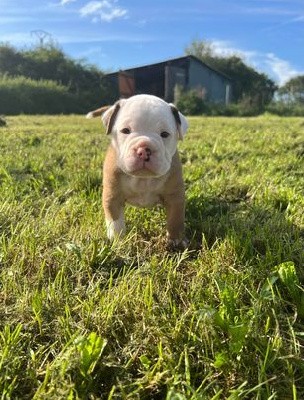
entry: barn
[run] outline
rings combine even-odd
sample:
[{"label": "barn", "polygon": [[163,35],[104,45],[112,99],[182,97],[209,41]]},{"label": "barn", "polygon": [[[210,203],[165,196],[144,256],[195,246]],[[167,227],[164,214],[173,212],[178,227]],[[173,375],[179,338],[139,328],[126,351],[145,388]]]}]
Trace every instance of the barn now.
[{"label": "barn", "polygon": [[157,63],[124,70],[108,74],[104,78],[113,89],[117,98],[126,98],[141,93],[152,94],[164,99],[169,102],[173,102],[175,90],[178,85],[184,90],[195,90],[206,102],[215,103],[227,104],[231,101],[232,89],[232,82],[230,78],[221,72],[217,71],[193,56],[189,55]]}]

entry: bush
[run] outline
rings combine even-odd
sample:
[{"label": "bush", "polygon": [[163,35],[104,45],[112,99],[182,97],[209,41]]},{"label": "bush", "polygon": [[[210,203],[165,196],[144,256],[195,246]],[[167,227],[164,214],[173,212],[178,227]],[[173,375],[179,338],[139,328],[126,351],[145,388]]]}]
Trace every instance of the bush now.
[{"label": "bush", "polygon": [[188,115],[198,115],[202,114],[206,107],[201,97],[199,97],[195,90],[191,90],[187,92],[181,92],[178,97],[176,104],[177,107],[183,114]]},{"label": "bush", "polygon": [[258,96],[255,97],[247,96],[237,103],[238,116],[245,117],[256,116],[263,113],[264,109],[258,100],[257,101]]},{"label": "bush", "polygon": [[67,87],[60,85],[53,81],[41,80],[38,81],[20,76],[14,78],[6,76],[2,76],[0,79],[0,114],[9,114],[11,115],[23,113],[28,114],[55,114],[62,113],[83,112],[78,104],[78,100],[77,96],[70,93]]},{"label": "bush", "polygon": [[283,102],[273,102],[266,107],[266,111],[272,114],[278,115],[281,116],[297,116],[304,117],[304,104],[298,103],[287,104]]},{"label": "bush", "polygon": [[223,104],[209,104],[210,111],[210,115],[215,116],[220,116],[243,117],[247,117],[256,116],[262,113],[263,111],[253,99],[246,97],[241,101],[237,103]]},{"label": "bush", "polygon": [[227,105],[220,103],[205,103],[195,90],[191,90],[186,92],[179,91],[176,101],[176,105],[180,111],[184,114],[189,115],[197,115],[224,116],[239,117],[248,116],[255,116],[260,114],[265,110],[261,110],[257,105],[255,101],[248,97],[244,98],[241,102],[237,103],[231,103]]},{"label": "bush", "polygon": [[208,113],[206,113],[207,115],[214,116],[229,116],[234,117],[239,115],[238,105],[236,104],[227,104],[229,105],[222,104],[218,104],[212,103],[214,104],[209,104]]},{"label": "bush", "polygon": [[[10,83],[6,80],[3,89],[6,97],[5,102],[5,110],[8,106],[8,102],[12,99],[14,107],[9,107],[9,110],[15,109],[16,105],[20,103],[22,111],[26,113],[42,113],[49,112],[54,114],[55,110],[60,113],[67,113],[71,112],[78,113],[84,113],[103,104],[109,104],[113,98],[113,90],[103,79],[104,73],[97,68],[80,60],[75,60],[69,57],[58,47],[52,43],[48,43],[43,46],[38,46],[30,49],[18,50],[7,44],[0,43],[0,77],[5,76],[11,79]],[[30,94],[28,102],[24,101],[23,90],[26,90],[26,95]],[[32,98],[37,96],[39,97],[39,102]],[[21,85],[20,91],[15,86]],[[54,102],[51,109],[49,102]],[[51,93],[55,96],[53,100],[51,97]],[[18,76],[22,80],[15,80]],[[37,109],[33,107],[34,104],[38,106]],[[37,86],[32,82],[37,81]],[[53,86],[50,80],[56,84]],[[23,80],[27,77],[27,81]],[[66,95],[70,92],[70,96]]]}]

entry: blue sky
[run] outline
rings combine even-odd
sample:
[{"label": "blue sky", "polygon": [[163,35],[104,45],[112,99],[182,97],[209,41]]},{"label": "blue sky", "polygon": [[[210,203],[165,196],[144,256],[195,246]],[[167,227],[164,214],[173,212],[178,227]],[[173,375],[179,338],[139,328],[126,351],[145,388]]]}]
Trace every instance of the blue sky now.
[{"label": "blue sky", "polygon": [[304,73],[304,0],[155,0],[151,1],[137,0],[0,0],[0,41],[8,42],[19,47],[32,46],[37,40],[37,36],[30,33],[36,30],[43,30],[49,33],[65,52],[74,58],[82,58],[106,71],[112,71],[157,62],[183,55],[185,47],[195,39],[211,40],[215,52],[220,55],[238,54],[250,65],[259,71],[267,74],[279,84],[283,84],[292,77]]}]

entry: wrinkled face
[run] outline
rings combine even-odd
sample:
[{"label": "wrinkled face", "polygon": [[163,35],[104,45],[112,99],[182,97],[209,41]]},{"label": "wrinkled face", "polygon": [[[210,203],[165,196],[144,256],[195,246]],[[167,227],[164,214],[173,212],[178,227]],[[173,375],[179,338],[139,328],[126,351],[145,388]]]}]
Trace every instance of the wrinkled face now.
[{"label": "wrinkled face", "polygon": [[161,176],[167,173],[171,167],[172,158],[176,151],[178,139],[183,136],[187,128],[187,123],[184,117],[175,109],[167,103],[157,97],[148,95],[138,95],[122,101],[110,108],[103,116],[103,121],[107,126],[111,125],[110,129],[112,134],[112,142],[118,154],[118,165],[125,173],[135,176]]}]

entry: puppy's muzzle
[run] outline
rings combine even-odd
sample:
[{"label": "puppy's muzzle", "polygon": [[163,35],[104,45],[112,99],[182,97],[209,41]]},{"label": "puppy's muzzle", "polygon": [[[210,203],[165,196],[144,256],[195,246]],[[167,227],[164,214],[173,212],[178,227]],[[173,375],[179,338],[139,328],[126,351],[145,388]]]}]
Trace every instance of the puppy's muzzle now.
[{"label": "puppy's muzzle", "polygon": [[149,147],[145,146],[141,146],[136,149],[136,154],[139,159],[143,161],[148,162],[150,161],[150,158],[152,154],[152,150]]},{"label": "puppy's muzzle", "polygon": [[129,138],[125,145],[121,154],[120,161],[120,165],[123,171],[129,174],[133,174],[139,176],[143,175],[160,176],[164,175],[169,169],[171,160],[167,161],[164,146],[160,139],[156,137],[149,138],[144,136]]}]

